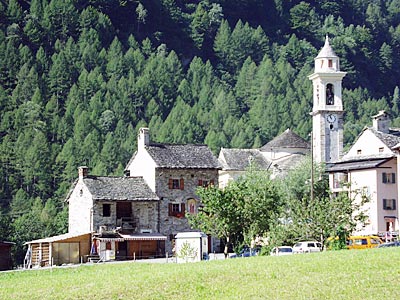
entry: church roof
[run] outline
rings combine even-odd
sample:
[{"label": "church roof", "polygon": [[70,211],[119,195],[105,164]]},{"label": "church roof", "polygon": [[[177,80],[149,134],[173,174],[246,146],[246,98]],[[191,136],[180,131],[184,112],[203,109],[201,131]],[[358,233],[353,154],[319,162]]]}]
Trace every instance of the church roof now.
[{"label": "church roof", "polygon": [[318,58],[333,58],[338,56],[336,54],[330,45],[328,36],[326,36],[325,43],[323,47],[319,53],[317,57]]},{"label": "church roof", "polygon": [[281,158],[273,162],[272,168],[273,168],[275,173],[277,173],[277,176],[283,176],[287,174],[290,170],[294,168],[301,162],[305,159],[305,154],[299,153],[293,153],[295,154],[288,155]]},{"label": "church roof", "polygon": [[201,145],[187,144],[183,145],[177,144],[154,144],[146,145],[146,149],[157,165],[158,167],[163,168],[193,169],[220,169],[220,164],[207,145]]},{"label": "church roof", "polygon": [[[268,159],[263,156],[261,152],[257,149],[231,149],[221,148],[220,161],[224,170],[239,171],[243,171],[250,166],[250,162],[251,163],[255,164],[258,168],[263,169],[268,169],[271,163]],[[221,159],[221,153],[223,156],[225,160]]]},{"label": "church roof", "polygon": [[120,201],[125,200],[134,201],[140,201],[159,200],[158,196],[151,190],[142,177],[116,177],[94,176],[88,176],[83,178],[83,181],[89,190],[95,200],[101,200]]},{"label": "church roof", "polygon": [[260,148],[261,151],[269,151],[273,149],[282,148],[297,148],[310,149],[310,144],[305,140],[295,133],[289,129],[287,129],[287,130]]}]

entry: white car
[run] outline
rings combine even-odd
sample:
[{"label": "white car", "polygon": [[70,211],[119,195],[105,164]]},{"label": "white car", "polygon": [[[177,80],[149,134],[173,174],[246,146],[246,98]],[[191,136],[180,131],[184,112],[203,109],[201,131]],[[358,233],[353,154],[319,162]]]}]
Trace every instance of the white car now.
[{"label": "white car", "polygon": [[322,244],[318,242],[314,241],[306,241],[302,242],[299,242],[294,245],[292,249],[294,254],[299,253],[307,253],[318,252],[322,251]]},{"label": "white car", "polygon": [[271,256],[278,256],[289,255],[293,254],[293,252],[292,247],[288,246],[281,246],[277,247],[274,247],[270,253]]}]

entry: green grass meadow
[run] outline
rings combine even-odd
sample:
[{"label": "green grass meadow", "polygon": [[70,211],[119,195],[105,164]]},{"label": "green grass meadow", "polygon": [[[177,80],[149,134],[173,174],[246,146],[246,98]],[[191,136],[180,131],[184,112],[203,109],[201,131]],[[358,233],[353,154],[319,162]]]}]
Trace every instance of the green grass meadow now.
[{"label": "green grass meadow", "polygon": [[207,261],[183,264],[168,263],[139,263],[135,262],[119,263],[104,263],[100,264],[37,270],[0,272],[0,299],[170,299],[400,299],[400,248],[387,248],[366,250],[338,251],[278,257],[257,257]]}]

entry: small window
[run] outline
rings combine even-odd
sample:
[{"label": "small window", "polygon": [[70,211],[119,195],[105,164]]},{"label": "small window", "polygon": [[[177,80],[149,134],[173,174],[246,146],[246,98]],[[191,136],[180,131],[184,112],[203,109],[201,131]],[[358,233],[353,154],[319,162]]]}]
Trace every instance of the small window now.
[{"label": "small window", "polygon": [[380,153],[384,152],[384,148],[383,147],[379,147],[379,151]]},{"label": "small window", "polygon": [[109,204],[103,204],[103,217],[110,217],[111,215],[111,205]]},{"label": "small window", "polygon": [[331,68],[333,67],[333,63],[332,59],[329,59],[328,62],[328,67]]},{"label": "small window", "polygon": [[178,189],[183,190],[184,188],[184,179],[182,178],[180,179],[169,179],[168,185],[169,187],[169,189]]},{"label": "small window", "polygon": [[176,217],[181,218],[185,216],[185,203],[169,203],[168,208],[168,215]]},{"label": "small window", "polygon": [[361,155],[362,154],[362,150],[360,149],[358,150],[357,151],[357,155]]},{"label": "small window", "polygon": [[396,208],[396,200],[394,199],[383,199],[383,209],[386,210],[395,210]]},{"label": "small window", "polygon": [[200,180],[202,179],[198,180],[198,186],[207,187],[211,185],[214,185],[214,180],[209,180],[211,181],[205,180]]},{"label": "small window", "polygon": [[395,173],[382,173],[382,182],[388,184],[394,184],[395,182]]}]

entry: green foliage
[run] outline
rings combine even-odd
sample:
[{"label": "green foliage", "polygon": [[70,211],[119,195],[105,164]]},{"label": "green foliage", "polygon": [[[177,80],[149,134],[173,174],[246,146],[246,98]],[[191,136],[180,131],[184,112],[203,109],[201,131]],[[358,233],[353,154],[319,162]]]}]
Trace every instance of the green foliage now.
[{"label": "green foliage", "polygon": [[[329,34],[333,48],[341,60],[341,69],[345,72],[343,98],[345,109],[345,144],[350,144],[378,110],[387,109],[391,111],[395,127],[400,124],[398,87],[400,52],[399,0],[381,1],[258,1],[254,0],[232,1],[183,1],[167,0],[145,1],[80,1],[40,0],[24,1],[9,0],[0,2],[0,176],[0,205],[11,224],[24,217],[37,198],[52,212],[45,214],[61,223],[56,226],[60,232],[66,229],[65,211],[60,202],[76,176],[76,167],[87,164],[93,172],[102,175],[118,175],[134,151],[138,126],[150,126],[153,140],[159,142],[206,143],[216,155],[221,147],[260,147],[289,127],[306,138],[311,129],[311,111],[312,88],[307,76],[313,72],[313,60],[322,46],[325,34]],[[48,226],[41,226],[39,236],[45,235]],[[55,205],[46,206],[48,200]]]},{"label": "green foliage", "polygon": [[[311,172],[312,169],[311,158],[301,163],[289,172],[288,176],[282,179],[280,183],[281,186],[282,200],[285,204],[282,216],[277,221],[271,233],[271,239],[273,244],[293,244],[299,240],[319,240],[323,245],[329,237],[339,237],[339,239],[337,247],[342,247],[343,239],[345,242],[345,237],[354,230],[358,222],[362,223],[366,220],[361,207],[370,200],[368,196],[361,191],[352,191],[350,196],[346,191],[335,196],[329,192],[328,181],[327,177],[323,172],[323,166],[317,165],[313,165],[315,171]],[[313,180],[310,179],[313,173]]]},{"label": "green foliage", "polygon": [[244,242],[249,245],[251,240],[257,236],[263,236],[271,229],[270,224],[278,215],[281,205],[279,194],[277,189],[271,180],[269,173],[250,168],[243,177],[236,181],[232,182],[222,190],[216,187],[199,188],[197,192],[201,199],[203,206],[200,212],[196,215],[188,216],[190,224],[195,228],[199,228],[201,231],[212,234],[217,237],[224,238],[226,242],[226,247],[224,253],[227,254],[227,248],[232,242],[234,247],[238,247]]}]

